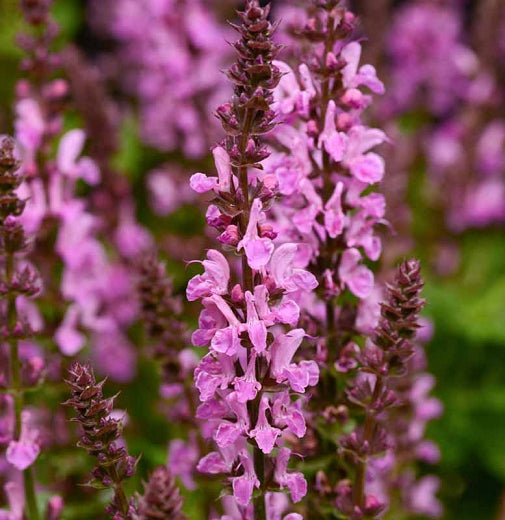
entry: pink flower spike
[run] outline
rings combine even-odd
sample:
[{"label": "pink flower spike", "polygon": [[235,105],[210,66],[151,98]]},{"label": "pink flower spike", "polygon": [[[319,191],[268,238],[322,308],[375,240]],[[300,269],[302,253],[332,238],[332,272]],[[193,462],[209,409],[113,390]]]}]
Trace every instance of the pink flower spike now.
[{"label": "pink flower spike", "polygon": [[266,410],[270,408],[267,397],[263,396],[260,403],[257,422],[256,426],[249,434],[250,437],[255,439],[258,446],[264,454],[268,454],[273,450],[276,441],[281,432],[281,430],[270,425],[266,416]]},{"label": "pink flower spike", "polygon": [[6,460],[21,472],[33,464],[40,452],[40,448],[37,441],[39,434],[38,430],[32,429],[30,425],[31,413],[25,410],[21,415],[21,431],[19,440],[10,442],[6,451]]},{"label": "pink flower spike", "polygon": [[244,248],[248,263],[251,268],[257,270],[262,268],[267,264],[274,249],[274,246],[271,239],[267,238],[260,238],[258,232],[258,225],[262,210],[262,202],[258,199],[254,199],[251,208],[250,216],[246,232],[243,238],[239,243],[237,247],[237,252]]}]

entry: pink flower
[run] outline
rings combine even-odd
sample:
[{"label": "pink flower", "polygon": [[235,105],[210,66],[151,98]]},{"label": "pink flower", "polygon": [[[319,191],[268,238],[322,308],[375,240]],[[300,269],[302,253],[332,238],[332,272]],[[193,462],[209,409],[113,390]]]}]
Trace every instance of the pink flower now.
[{"label": "pink flower", "polygon": [[237,395],[237,400],[243,403],[255,399],[258,391],[260,390],[262,385],[257,381],[255,373],[256,358],[256,354],[253,350],[244,375],[235,378],[233,383],[235,391]]},{"label": "pink flower", "polygon": [[83,157],[77,160],[83,149],[86,137],[85,133],[79,129],[75,129],[69,131],[61,138],[57,154],[56,163],[60,173],[74,180],[81,178],[91,185],[97,184],[100,179],[100,173],[98,168],[94,162],[88,157]]},{"label": "pink flower", "polygon": [[198,275],[194,277],[189,281],[186,292],[189,301],[194,301],[200,298],[214,294],[223,295],[227,293],[230,276],[230,269],[227,260],[219,251],[211,249],[207,253],[207,260],[201,262],[204,267],[205,271],[202,275]]},{"label": "pink flower", "polygon": [[336,114],[336,107],[335,103],[332,99],[328,104],[328,105],[325,117],[325,125],[323,131],[320,135],[318,145],[320,148],[323,144],[325,149],[335,161],[339,162],[343,159],[347,141],[347,135],[342,132],[337,132],[335,120]]},{"label": "pink flower", "polygon": [[350,291],[356,296],[360,298],[365,298],[372,292],[374,279],[373,274],[367,267],[359,263],[361,259],[361,255],[356,248],[350,248],[343,252],[339,268],[339,276],[343,284],[347,285]]},{"label": "pink flower", "polygon": [[237,246],[237,252],[244,248],[249,266],[253,269],[257,270],[263,267],[267,264],[274,249],[273,241],[269,238],[260,238],[258,231],[258,226],[260,218],[262,214],[262,202],[258,199],[254,199],[251,208],[248,225],[244,236]]},{"label": "pink flower", "polygon": [[209,177],[202,173],[196,173],[191,176],[190,181],[190,185],[193,190],[198,193],[204,193],[211,190],[223,192],[229,192],[232,173],[229,156],[225,149],[218,146],[213,149],[214,162],[218,173],[218,177]]},{"label": "pink flower", "polygon": [[260,484],[254,470],[254,464],[249,454],[245,449],[239,453],[240,463],[244,472],[242,476],[229,478],[231,479],[234,497],[241,506],[246,506],[250,503],[253,491],[255,487],[258,488]]},{"label": "pink flower", "polygon": [[264,321],[259,319],[258,313],[254,304],[254,296],[248,291],[246,291],[245,296],[247,311],[247,329],[249,337],[257,353],[261,353],[265,351],[266,347],[267,333],[267,329]]},{"label": "pink flower", "polygon": [[286,243],[278,247],[273,254],[270,264],[270,272],[278,286],[288,292],[293,292],[298,290],[311,291],[317,287],[318,283],[314,275],[304,269],[299,268],[295,266],[296,255],[298,251],[298,245],[291,243]]},{"label": "pink flower", "polygon": [[86,336],[77,330],[77,325],[81,314],[77,305],[73,304],[68,307],[62,322],[56,331],[54,338],[58,346],[63,354],[69,356],[73,356],[83,348],[86,343]]},{"label": "pink flower", "polygon": [[195,381],[195,385],[200,392],[200,399],[205,402],[212,398],[218,388],[225,389],[235,376],[235,371],[232,359],[225,355],[221,354],[215,356],[209,353],[201,360],[194,373]]},{"label": "pink flower", "polygon": [[355,88],[362,85],[366,86],[373,92],[377,94],[382,94],[386,91],[383,84],[377,77],[375,68],[370,65],[363,65],[358,69],[359,63],[361,56],[361,45],[357,42],[351,42],[342,49],[341,55],[347,64],[342,70],[343,82],[345,88]]},{"label": "pink flower", "polygon": [[343,232],[346,221],[347,220],[342,208],[342,195],[344,187],[343,182],[338,182],[335,187],[334,191],[332,195],[325,205],[324,221],[326,230],[331,238],[335,238]]},{"label": "pink flower", "polygon": [[197,468],[199,472],[212,474],[229,473],[232,467],[233,459],[227,460],[223,457],[224,449],[220,452],[211,452],[204,456],[198,463]]},{"label": "pink flower", "polygon": [[123,204],[120,210],[119,224],[115,231],[114,238],[116,244],[121,254],[128,258],[134,258],[152,247],[153,239],[150,233],[135,220],[135,212],[132,204],[127,202]]},{"label": "pink flower", "polygon": [[348,140],[343,159],[343,164],[348,167],[352,175],[358,180],[368,184],[373,184],[380,181],[383,177],[385,168],[384,159],[377,154],[369,151],[369,150],[387,140],[385,133],[378,129],[372,129],[360,125],[356,125],[351,128],[348,133]]},{"label": "pink flower", "polygon": [[168,464],[171,474],[180,478],[184,486],[189,490],[196,490],[196,484],[193,478],[193,473],[195,469],[199,456],[198,446],[194,435],[186,442],[180,439],[175,439],[170,442],[168,456]]},{"label": "pink flower", "polygon": [[299,438],[305,437],[306,427],[305,417],[298,407],[299,402],[291,402],[289,394],[286,390],[277,394],[274,398],[272,408],[272,414],[275,424],[281,427],[287,427],[289,431]]},{"label": "pink flower", "polygon": [[303,114],[308,115],[309,109],[309,103],[316,93],[308,67],[304,64],[299,66],[300,83],[290,66],[281,61],[273,61],[274,64],[283,74],[278,86],[274,91],[274,102],[272,106],[273,110],[282,116],[291,114],[295,110]]},{"label": "pink flower", "polygon": [[24,410],[21,415],[21,432],[18,440],[12,440],[9,444],[6,451],[6,460],[21,472],[33,464],[40,452],[40,447],[38,443],[39,432],[30,425],[31,417],[31,412]]},{"label": "pink flower", "polygon": [[408,499],[409,505],[412,511],[418,514],[427,516],[431,518],[439,518],[443,514],[443,510],[442,506],[435,496],[440,484],[438,478],[434,476],[429,475],[422,478],[415,483],[409,491]]},{"label": "pink flower", "polygon": [[33,99],[27,98],[19,101],[16,105],[16,119],[15,123],[16,137],[23,150],[24,159],[32,159],[35,151],[40,147],[45,129],[45,122],[39,104]]},{"label": "pink flower", "polygon": [[307,494],[307,483],[302,473],[298,472],[292,472],[288,473],[287,468],[291,452],[292,451],[284,447],[279,449],[277,456],[274,477],[275,481],[279,484],[282,490],[286,485],[289,489],[294,503],[298,502]]},{"label": "pink flower", "polygon": [[256,427],[250,431],[249,436],[255,439],[258,446],[264,454],[268,454],[273,450],[276,440],[281,433],[280,429],[271,426],[266,417],[266,410],[270,409],[267,396],[263,396],[260,403]]},{"label": "pink flower", "polygon": [[285,334],[279,334],[275,339],[271,347],[271,360],[270,371],[272,376],[280,383],[288,380],[290,385],[294,391],[303,393],[306,387],[316,385],[319,377],[319,369],[317,365],[314,361],[302,361],[297,364],[291,362],[294,355],[298,349],[305,335],[304,329],[294,329]]}]

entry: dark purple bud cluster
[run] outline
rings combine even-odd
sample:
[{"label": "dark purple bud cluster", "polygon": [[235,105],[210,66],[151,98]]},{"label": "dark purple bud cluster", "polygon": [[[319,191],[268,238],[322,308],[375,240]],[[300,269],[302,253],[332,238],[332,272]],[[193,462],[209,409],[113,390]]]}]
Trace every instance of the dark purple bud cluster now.
[{"label": "dark purple bud cluster", "polygon": [[186,516],[181,512],[183,501],[174,478],[167,467],[163,466],[159,466],[152,473],[147,484],[145,484],[145,491],[144,496],[139,499],[139,512],[141,520],[185,520]]},{"label": "dark purple bud cluster", "polygon": [[158,260],[156,254],[148,254],[142,259],[139,269],[139,280],[137,285],[141,306],[143,323],[150,339],[156,342],[153,357],[161,362],[163,379],[167,384],[180,376],[180,370],[177,353],[189,343],[189,333],[186,325],[181,319],[182,305],[180,299],[173,295],[173,287],[171,279],[167,277],[164,264]]},{"label": "dark purple bud cluster", "polygon": [[92,473],[93,478],[88,485],[100,488],[113,488],[114,496],[111,503],[106,510],[116,520],[128,520],[134,518],[135,507],[132,501],[127,499],[122,486],[123,481],[134,474],[138,460],[127,453],[126,449],[117,442],[122,433],[122,421],[111,416],[114,405],[115,397],[105,398],[102,391],[105,380],[97,383],[92,368],[76,362],[70,368],[67,382],[72,392],[72,398],[66,401],[65,405],[73,407],[78,415],[71,420],[80,424],[82,431],[82,435],[77,445],[83,448],[91,455],[97,458],[97,464]]},{"label": "dark purple bud cluster", "polygon": [[353,486],[345,485],[338,492],[337,508],[351,519],[370,518],[377,518],[384,508],[374,496],[365,494],[365,483],[368,460],[384,452],[389,446],[387,425],[380,420],[381,413],[401,404],[394,390],[395,378],[405,373],[408,361],[414,353],[413,339],[419,326],[418,319],[425,302],[420,296],[423,286],[423,281],[420,274],[420,263],[416,260],[407,260],[400,265],[394,283],[387,286],[387,300],[381,304],[381,318],[375,332],[372,344],[367,345],[359,357],[361,373],[354,385],[347,393],[349,400],[365,410],[365,421],[356,430],[342,438],[340,444],[344,452],[350,454],[356,465],[356,474]]},{"label": "dark purple bud cluster", "polygon": [[267,133],[274,127],[275,113],[269,108],[273,101],[272,91],[278,84],[282,75],[278,68],[272,63],[281,47],[273,42],[271,37],[277,27],[268,21],[269,7],[261,8],[257,0],[248,0],[245,11],[237,13],[242,21],[242,25],[231,24],[241,37],[233,45],[238,55],[237,61],[225,72],[234,85],[234,96],[231,102],[218,108],[217,115],[228,135],[225,145],[233,166],[239,167],[250,166],[260,167],[259,163],[269,155],[267,148],[259,142],[257,136]]},{"label": "dark purple bud cluster", "polygon": [[[15,158],[15,141],[9,137],[4,137],[0,142],[0,256],[6,276],[0,277],[0,298],[13,300],[20,295],[27,297],[33,296],[40,291],[40,278],[31,265],[26,264],[20,266],[14,261],[16,257],[26,252],[28,245],[28,239],[22,226],[17,217],[21,215],[25,207],[25,201],[19,198],[16,191],[24,178],[19,173],[20,162]],[[3,325],[0,329],[0,338],[5,339],[13,338],[24,339],[32,333],[27,323],[18,319],[8,327],[7,323],[11,320],[1,314],[8,312],[6,308],[0,307],[0,321]]]}]

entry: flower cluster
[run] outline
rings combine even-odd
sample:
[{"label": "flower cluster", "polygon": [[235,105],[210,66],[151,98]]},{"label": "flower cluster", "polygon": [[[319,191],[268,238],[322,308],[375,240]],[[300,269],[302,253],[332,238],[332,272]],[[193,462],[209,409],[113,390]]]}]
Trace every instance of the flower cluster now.
[{"label": "flower cluster", "polygon": [[339,444],[345,452],[351,454],[356,468],[353,484],[343,483],[338,488],[337,508],[348,517],[354,519],[365,517],[378,518],[386,506],[374,495],[366,492],[367,471],[371,459],[383,453],[390,447],[395,454],[394,438],[388,437],[388,423],[380,420],[391,408],[401,404],[399,393],[395,392],[394,378],[405,374],[408,369],[408,361],[414,353],[413,339],[419,326],[418,320],[424,301],[420,296],[423,285],[418,261],[410,260],[401,263],[395,282],[387,287],[387,296],[385,302],[381,304],[381,317],[372,339],[359,354],[358,359],[360,364],[357,377],[347,394],[350,401],[364,410],[365,416],[363,424],[357,427],[355,431],[342,437]]},{"label": "flower cluster", "polygon": [[[71,129],[60,137],[55,158],[52,154],[52,148],[62,129],[62,112],[69,90],[67,82],[60,78],[53,79],[60,66],[61,57],[51,52],[52,41],[56,32],[56,27],[50,16],[51,2],[26,2],[25,19],[33,26],[32,35],[25,35],[20,42],[32,58],[23,65],[28,79],[18,81],[15,126],[26,180],[20,187],[20,194],[28,200],[22,218],[23,224],[29,233],[38,235],[34,256],[56,267],[63,263],[60,287],[54,287],[55,282],[48,279],[51,271],[42,275],[48,286],[44,295],[58,311],[56,320],[46,324],[49,329],[56,329],[54,337],[62,353],[67,356],[75,355],[86,345],[87,339],[81,328],[91,332],[95,358],[100,360],[104,370],[116,379],[125,380],[133,376],[135,369],[135,354],[124,332],[134,320],[136,309],[131,297],[134,288],[131,278],[124,265],[111,261],[99,237],[101,221],[89,211],[87,201],[79,195],[79,183],[84,182],[91,188],[99,184],[101,177],[97,164],[89,157],[80,157],[86,142],[86,134],[80,129]],[[132,221],[130,208],[125,206],[115,234],[115,245],[124,256],[129,257],[151,244],[149,236]],[[32,12],[37,12],[41,16],[33,17]],[[55,245],[53,235],[56,230],[57,236]],[[117,364],[119,351],[121,363]]]},{"label": "flower cluster", "polygon": [[145,491],[144,495],[139,501],[139,511],[141,520],[158,520],[162,519],[181,520],[187,519],[181,512],[182,502],[183,502],[175,483],[174,479],[167,468],[163,466],[159,466],[153,472],[145,486]]},{"label": "flower cluster", "polygon": [[[52,520],[103,515],[115,520],[184,519],[204,515],[214,520],[313,520],[424,516],[439,518],[443,510],[437,498],[438,479],[432,475],[418,476],[419,464],[438,462],[438,447],[424,438],[427,422],[441,415],[441,403],[429,395],[435,381],[426,371],[420,313],[424,304],[419,261],[402,261],[392,285],[382,284],[398,257],[395,249],[383,256],[383,236],[393,227],[386,216],[386,194],[393,194],[393,212],[408,186],[402,164],[426,155],[431,186],[445,186],[464,156],[483,176],[482,185],[499,186],[504,169],[505,117],[498,107],[499,74],[488,59],[478,63],[463,41],[457,8],[426,0],[399,7],[390,41],[374,27],[379,43],[363,60],[362,25],[345,0],[277,1],[284,27],[270,21],[271,7],[260,0],[243,0],[237,23],[221,24],[237,5],[236,0],[107,0],[90,2],[91,24],[80,27],[86,36],[69,45],[51,16],[53,0],[20,0],[27,31],[17,41],[24,52],[14,105],[15,139],[0,137],[0,481],[4,484],[0,520]],[[488,222],[480,208],[473,172],[457,185],[466,210],[450,207],[449,223]],[[416,144],[396,118],[425,104],[429,114]],[[374,100],[387,91],[370,59],[383,55],[381,44],[389,48],[391,89],[383,104]],[[123,431],[128,416],[115,408],[118,395],[104,396],[105,379],[98,383],[94,373],[109,377],[129,402],[130,429]],[[384,190],[385,155],[393,141],[410,145],[391,162],[396,171]],[[385,8],[389,13],[389,0],[359,2],[360,10]],[[485,213],[501,219],[500,189]],[[431,38],[442,59],[435,64],[424,41]],[[134,135],[131,101],[140,114],[139,136]],[[80,431],[76,434],[60,402],[65,400]],[[127,444],[144,453],[141,463],[128,453]],[[178,486],[197,500],[184,503]],[[478,100],[468,112],[458,101]],[[211,150],[220,124],[225,135]],[[236,58],[221,76],[220,70],[231,55]],[[401,85],[400,62],[409,80]],[[463,145],[473,139],[477,144],[471,152]],[[213,158],[215,173],[203,173]],[[134,487],[145,477],[144,491]],[[77,443],[83,457],[74,457]]]},{"label": "flower cluster", "polygon": [[[272,91],[281,79],[281,71],[272,61],[280,49],[270,39],[275,28],[268,20],[269,7],[261,8],[256,0],[248,0],[244,12],[238,13],[243,24],[234,27],[241,37],[233,44],[239,57],[226,73],[234,85],[234,96],[231,102],[219,107],[217,113],[227,134],[224,142],[213,151],[218,177],[211,177],[199,172],[191,177],[191,185],[196,192],[212,192],[214,198],[207,212],[207,223],[221,232],[218,238],[227,250],[235,251],[242,259],[239,283],[233,283],[233,266],[218,250],[210,250],[202,264],[205,272],[191,279],[186,290],[189,301],[201,299],[204,307],[192,339],[195,346],[209,345],[209,350],[195,370],[195,383],[202,401],[196,416],[206,421],[204,435],[213,438],[219,449],[204,457],[197,466],[203,473],[228,473],[237,509],[243,517],[266,518],[270,492],[288,487],[295,503],[306,494],[306,483],[303,474],[287,470],[291,450],[285,445],[287,436],[303,437],[307,428],[301,408],[304,399],[293,401],[291,394],[302,394],[318,381],[318,367],[314,361],[295,361],[295,355],[306,335],[302,328],[296,328],[299,316],[298,298],[301,292],[310,292],[318,285],[314,276],[299,267],[297,260],[298,245],[293,243],[273,244],[276,234],[267,220],[265,211],[273,204],[277,186],[275,177],[262,175],[261,162],[270,154],[259,137],[273,128],[275,113],[270,107],[273,101]],[[250,504],[254,489],[258,489],[253,510]]]},{"label": "flower cluster", "polygon": [[364,109],[370,105],[372,98],[363,89],[379,94],[385,91],[372,66],[360,64],[361,44],[352,40],[355,16],[333,2],[322,3],[297,33],[312,43],[310,53],[295,69],[284,63],[278,64],[284,74],[276,91],[275,106],[281,120],[286,121],[273,133],[277,151],[269,160],[267,171],[277,179],[283,203],[272,211],[276,223],[282,230],[282,235],[302,243],[298,261],[316,275],[320,284],[319,303],[310,301],[312,318],[319,320],[320,337],[325,337],[329,358],[334,361],[344,346],[338,344],[337,331],[344,329],[345,312],[334,305],[338,297],[348,292],[363,300],[370,296],[374,285],[372,272],[364,263],[365,259],[376,261],[381,254],[381,242],[375,231],[376,225],[384,221],[385,197],[370,190],[384,176],[384,160],[372,150],[386,140],[386,135],[379,129],[366,127],[361,118]]},{"label": "flower cluster", "polygon": [[[25,349],[21,351],[20,342],[29,339],[33,332],[25,311],[30,308],[30,298],[38,294],[41,288],[38,274],[30,263],[24,258],[29,247],[29,239],[20,220],[27,202],[20,198],[16,192],[24,178],[20,173],[20,164],[15,155],[15,142],[9,137],[3,137],[0,143],[0,259],[0,321],[2,325],[0,331],[1,351],[3,360],[9,359],[2,367],[1,376],[1,386],[9,391],[0,395],[0,402],[3,410],[1,444],[6,446],[5,459],[10,466],[23,473],[23,483],[22,487],[14,480],[5,486],[10,499],[11,512],[9,518],[21,518],[26,502],[26,510],[31,518],[36,517],[38,510],[35,498],[34,482],[32,467],[40,452],[39,432],[34,426],[33,413],[26,408],[24,396],[26,389],[39,385],[44,377],[45,367],[45,360],[35,353],[28,354]],[[55,509],[54,514],[55,518],[59,518],[59,513]]]},{"label": "flower cluster", "polygon": [[69,370],[69,379],[66,381],[72,392],[72,397],[63,404],[74,408],[77,415],[73,420],[80,425],[82,432],[78,445],[86,450],[89,454],[97,459],[97,465],[92,472],[93,478],[88,484],[113,489],[114,493],[113,499],[107,509],[113,518],[119,520],[134,520],[136,512],[136,505],[132,499],[128,500],[123,489],[123,481],[134,474],[138,459],[130,456],[124,447],[118,442],[122,429],[122,421],[112,416],[115,398],[107,398],[103,396],[102,388],[105,381],[97,383],[91,367],[75,362]]}]

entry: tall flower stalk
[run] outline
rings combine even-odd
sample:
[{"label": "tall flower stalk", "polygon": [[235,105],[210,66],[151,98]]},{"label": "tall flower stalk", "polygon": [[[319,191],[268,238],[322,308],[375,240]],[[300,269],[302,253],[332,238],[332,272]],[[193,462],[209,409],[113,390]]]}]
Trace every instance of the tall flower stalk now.
[{"label": "tall flower stalk", "polygon": [[[306,429],[304,417],[300,410],[303,400],[292,401],[291,392],[301,394],[318,380],[318,366],[312,361],[292,362],[306,334],[304,330],[296,327],[299,316],[298,297],[300,293],[312,291],[317,285],[316,279],[294,261],[299,247],[292,242],[274,246],[276,234],[267,221],[265,211],[273,205],[277,186],[274,176],[263,175],[261,162],[270,154],[260,137],[274,128],[273,91],[281,77],[281,72],[272,62],[280,48],[270,40],[275,28],[268,20],[269,7],[261,8],[257,0],[247,0],[244,12],[239,13],[242,24],[234,27],[241,37],[233,45],[239,57],[228,70],[227,75],[234,85],[234,95],[231,102],[219,107],[217,113],[227,134],[222,144],[213,150],[218,176],[212,178],[199,172],[191,177],[191,186],[198,193],[213,192],[214,198],[207,212],[207,223],[221,233],[218,238],[225,248],[241,257],[237,282],[232,282],[234,266],[218,250],[210,250],[203,264],[205,272],[192,278],[187,287],[187,296],[190,301],[201,299],[204,307],[200,315],[199,326],[192,339],[195,346],[210,345],[210,352],[204,357],[195,371],[195,380],[202,404],[198,408],[197,417],[207,420],[206,435],[213,438],[220,450],[203,457],[198,466],[205,473],[226,473],[233,490],[234,506],[242,516],[264,520],[274,492],[287,486],[295,503],[306,494],[306,483],[302,474],[287,470],[291,450],[286,446],[287,433],[302,438]],[[254,508],[250,503],[254,491]],[[289,518],[300,518],[294,512]],[[277,508],[279,516],[285,508]]]},{"label": "tall flower stalk", "polygon": [[384,93],[384,88],[371,65],[359,66],[362,45],[353,39],[355,16],[335,0],[312,2],[307,9],[307,22],[295,32],[304,42],[305,53],[295,59],[295,71],[287,63],[278,63],[284,75],[275,94],[275,108],[284,123],[272,136],[277,152],[269,160],[267,171],[278,179],[282,202],[274,212],[274,219],[285,235],[303,242],[305,247],[303,259],[320,282],[318,293],[319,300],[324,306],[324,317],[319,309],[309,313],[310,318],[317,321],[318,335],[322,337],[328,363],[334,363],[359,327],[357,309],[371,294],[374,284],[373,274],[365,265],[365,257],[375,262],[380,256],[381,242],[374,229],[384,216],[385,204],[383,196],[373,192],[373,188],[384,176],[384,161],[373,149],[387,139],[380,129],[366,127],[362,120],[363,111],[372,103],[372,96],[361,91],[365,88],[376,94]]},{"label": "tall flower stalk", "polygon": [[424,300],[420,297],[423,285],[419,262],[415,260],[409,260],[401,263],[394,283],[388,286],[386,300],[381,305],[381,317],[372,340],[362,351],[359,357],[360,366],[354,385],[348,392],[349,400],[364,409],[364,422],[352,433],[343,437],[340,444],[344,450],[352,453],[356,469],[352,487],[341,486],[337,503],[340,510],[351,519],[364,517],[378,518],[386,506],[366,490],[367,477],[370,463],[373,458],[385,452],[391,440],[388,436],[388,423],[381,420],[385,413],[401,403],[394,384],[395,378],[404,375],[408,369],[407,361],[414,355],[414,345],[413,340],[419,327],[419,314],[424,305]]},{"label": "tall flower stalk", "polygon": [[14,426],[13,437],[7,448],[6,456],[9,463],[23,472],[23,478],[26,514],[29,520],[36,520],[40,518],[37,503],[32,465],[41,450],[37,441],[37,431],[30,425],[31,415],[25,408],[25,385],[22,376],[24,367],[20,358],[19,341],[30,336],[31,332],[29,324],[18,312],[19,299],[33,296],[39,292],[40,285],[37,273],[22,257],[27,252],[29,240],[19,219],[24,210],[25,201],[19,198],[16,191],[23,179],[18,172],[20,164],[15,157],[14,142],[10,137],[4,137],[0,143],[0,255],[2,259],[0,277],[0,316],[2,324],[1,340],[9,346],[9,393],[13,400],[14,418]]},{"label": "tall flower stalk", "polygon": [[89,484],[94,486],[113,489],[114,495],[107,511],[114,520],[135,520],[137,508],[134,499],[128,499],[123,486],[124,481],[135,473],[136,464],[138,460],[128,454],[125,448],[118,441],[121,434],[123,425],[121,420],[112,416],[115,397],[107,398],[103,396],[102,388],[105,381],[97,383],[92,369],[88,366],[82,365],[77,362],[70,368],[67,383],[71,390],[73,396],[64,404],[75,409],[77,415],[73,420],[79,424],[82,430],[78,446],[83,448],[92,456],[96,457],[97,464],[92,473],[93,477]]}]

